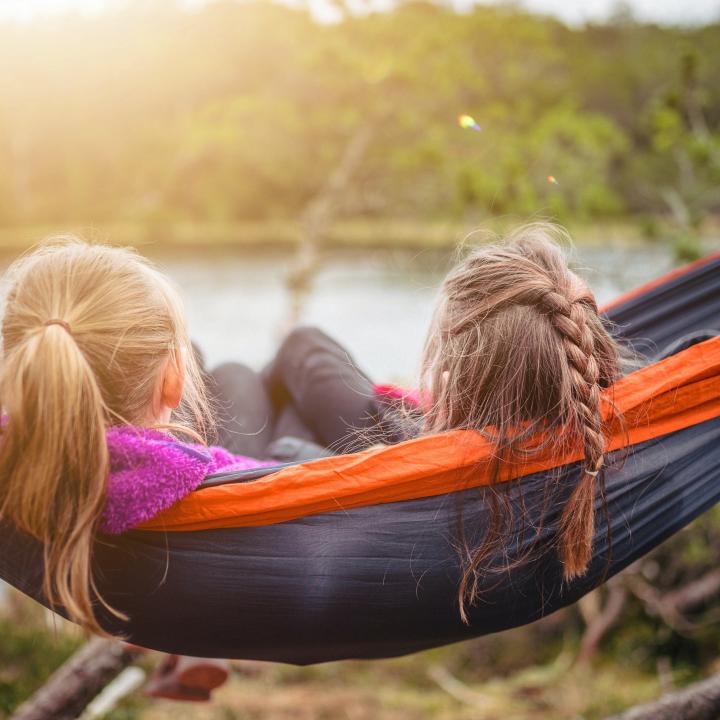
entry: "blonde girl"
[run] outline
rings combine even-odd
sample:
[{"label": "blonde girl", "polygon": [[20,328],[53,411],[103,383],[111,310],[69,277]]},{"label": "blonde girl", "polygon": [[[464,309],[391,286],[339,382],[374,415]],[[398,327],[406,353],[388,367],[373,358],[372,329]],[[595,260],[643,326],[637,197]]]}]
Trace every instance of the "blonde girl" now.
[{"label": "blonde girl", "polygon": [[102,633],[93,607],[101,602],[91,570],[93,541],[98,531],[119,533],[149,518],[195,488],[209,474],[220,470],[243,469],[264,464],[259,461],[186,440],[202,441],[209,426],[208,404],[200,371],[188,337],[180,301],[167,279],[134,251],[88,244],[72,238],[59,239],[15,261],[6,274],[7,291],[2,322],[2,365],[0,369],[0,399],[3,415],[0,443],[0,516],[41,542],[45,555],[44,593],[51,604],[62,609],[69,618],[91,631]]},{"label": "blonde girl", "polygon": [[0,400],[5,417],[0,448],[0,512],[20,529],[41,540],[45,554],[45,592],[50,602],[64,607],[69,617],[90,629],[100,631],[93,613],[94,585],[90,569],[92,543],[103,514],[110,468],[106,434],[111,426],[121,424],[143,426],[168,425],[172,418],[179,426],[191,422],[202,432],[205,426],[206,408],[198,371],[189,347],[179,299],[164,277],[132,252],[67,239],[44,247],[13,263],[6,276],[8,288],[2,323],[3,358],[0,373]]}]

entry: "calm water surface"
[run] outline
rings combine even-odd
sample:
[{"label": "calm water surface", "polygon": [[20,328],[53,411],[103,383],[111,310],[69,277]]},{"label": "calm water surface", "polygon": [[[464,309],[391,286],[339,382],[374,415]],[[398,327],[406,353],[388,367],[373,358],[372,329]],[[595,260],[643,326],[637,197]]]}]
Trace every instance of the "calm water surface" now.
[{"label": "calm water surface", "polygon": [[[385,381],[412,381],[438,285],[452,263],[450,255],[436,252],[351,251],[331,254],[322,259],[300,322],[317,325],[341,340],[372,377]],[[285,283],[293,261],[292,254],[234,252],[189,251],[152,254],[177,282],[185,300],[192,336],[201,344],[210,366],[228,360],[240,360],[258,369],[269,359],[288,325],[290,299]],[[623,247],[585,247],[574,250],[573,264],[589,282],[601,304],[673,267],[671,252],[664,246],[644,246]]]}]

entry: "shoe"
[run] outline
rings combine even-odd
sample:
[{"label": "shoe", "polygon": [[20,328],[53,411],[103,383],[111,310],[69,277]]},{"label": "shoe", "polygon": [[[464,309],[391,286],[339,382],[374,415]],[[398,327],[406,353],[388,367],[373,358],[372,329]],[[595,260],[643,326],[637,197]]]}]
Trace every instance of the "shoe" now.
[{"label": "shoe", "polygon": [[163,661],[150,678],[144,689],[144,694],[150,697],[195,702],[210,701],[211,691],[226,682],[230,673],[230,665],[227,661],[174,655],[168,655]]},{"label": "shoe", "polygon": [[148,697],[190,702],[206,702],[210,700],[210,691],[194,688],[184,686],[177,682],[173,676],[162,678],[151,678],[146,685],[143,694]]},{"label": "shoe", "polygon": [[230,663],[224,660],[181,656],[178,660],[174,669],[174,674],[180,684],[184,686],[199,690],[210,691],[224,684],[230,675]]}]

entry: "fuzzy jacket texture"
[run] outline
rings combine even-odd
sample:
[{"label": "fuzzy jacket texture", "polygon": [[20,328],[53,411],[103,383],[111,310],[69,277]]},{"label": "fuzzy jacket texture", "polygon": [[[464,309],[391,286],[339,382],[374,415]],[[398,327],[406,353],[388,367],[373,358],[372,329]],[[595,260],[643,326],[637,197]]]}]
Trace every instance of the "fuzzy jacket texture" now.
[{"label": "fuzzy jacket texture", "polygon": [[102,531],[109,534],[120,534],[147,521],[197,488],[207,476],[219,472],[249,469],[275,464],[247,457],[234,455],[223,448],[183,442],[160,430],[132,427],[114,427],[107,432],[110,468],[106,502],[101,527]]}]

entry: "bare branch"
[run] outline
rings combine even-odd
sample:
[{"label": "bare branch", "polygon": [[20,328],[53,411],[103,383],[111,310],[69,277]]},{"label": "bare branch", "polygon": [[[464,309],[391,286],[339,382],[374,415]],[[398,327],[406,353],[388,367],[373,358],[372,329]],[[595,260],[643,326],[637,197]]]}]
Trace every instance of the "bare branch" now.
[{"label": "bare branch", "polygon": [[578,663],[587,663],[596,652],[603,637],[619,618],[626,603],[627,593],[625,587],[618,582],[609,582],[608,587],[608,594],[607,599],[601,611],[589,620],[586,631],[583,636],[578,657]]},{"label": "bare branch", "polygon": [[487,708],[489,700],[489,698],[481,693],[471,688],[450,673],[447,669],[440,665],[432,665],[427,672],[429,677],[438,684],[438,686],[459,702],[470,706]]},{"label": "bare branch", "polygon": [[709,571],[699,578],[681,587],[666,594],[663,599],[665,603],[669,604],[679,611],[687,610],[715,597],[720,593],[720,568]]},{"label": "bare branch", "polygon": [[350,139],[339,162],[323,187],[307,206],[301,217],[301,238],[294,265],[289,274],[287,283],[292,295],[292,305],[288,325],[294,324],[300,317],[304,302],[309,292],[312,279],[317,269],[319,246],[337,214],[338,209],[352,179],[364,157],[375,133],[376,122],[368,122],[360,127]]},{"label": "bare branch", "polygon": [[689,634],[698,627],[686,618],[682,613],[712,598],[720,592],[720,569],[714,569],[697,579],[677,589],[664,594],[637,575],[627,575],[623,577],[629,590],[645,604],[649,613],[661,617],[672,629],[681,634]]}]

